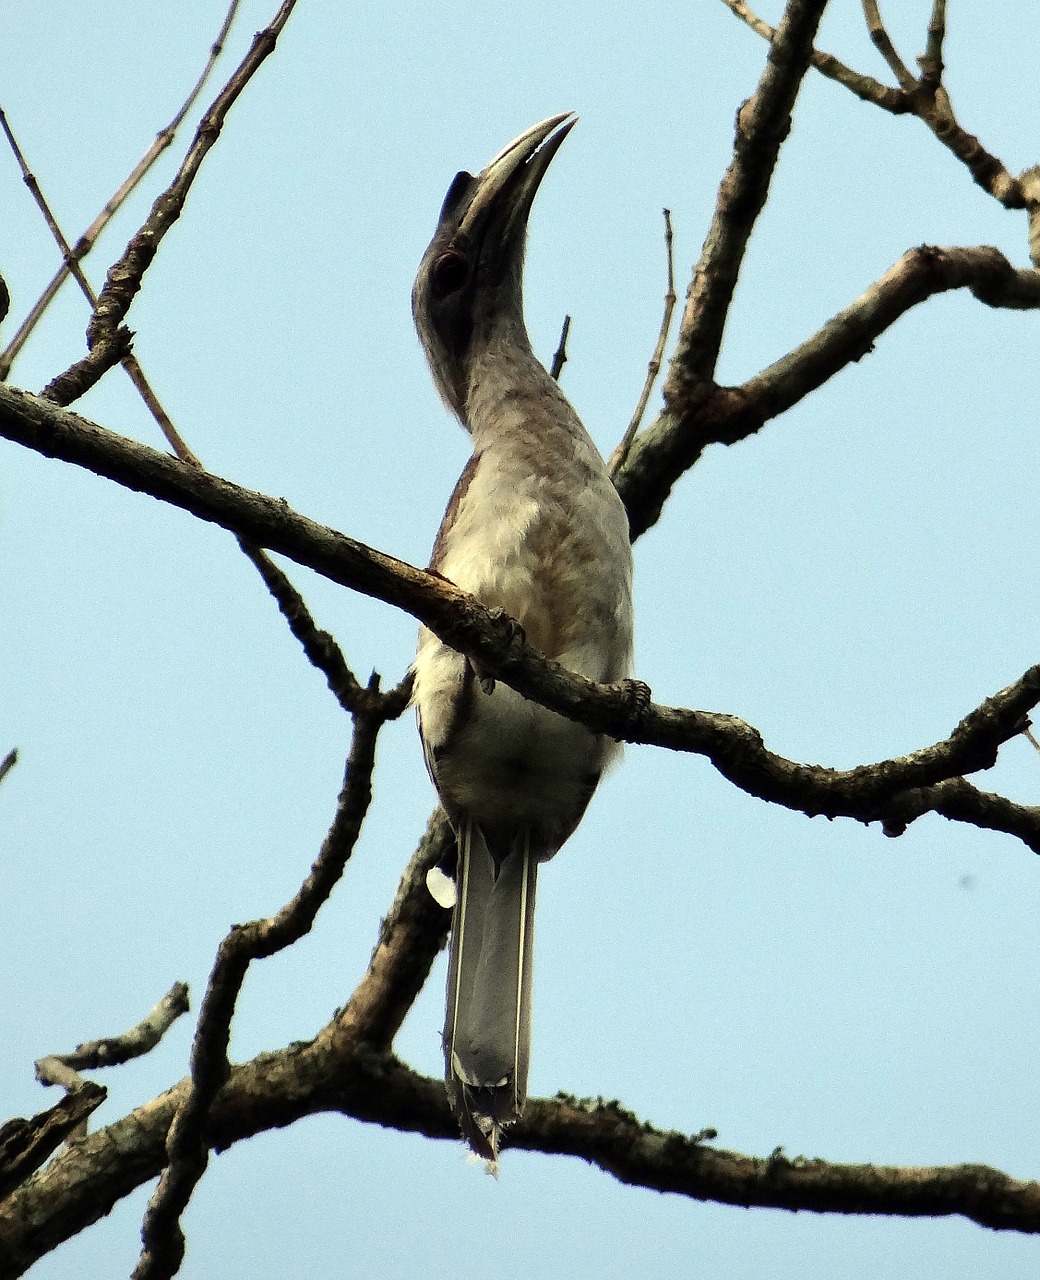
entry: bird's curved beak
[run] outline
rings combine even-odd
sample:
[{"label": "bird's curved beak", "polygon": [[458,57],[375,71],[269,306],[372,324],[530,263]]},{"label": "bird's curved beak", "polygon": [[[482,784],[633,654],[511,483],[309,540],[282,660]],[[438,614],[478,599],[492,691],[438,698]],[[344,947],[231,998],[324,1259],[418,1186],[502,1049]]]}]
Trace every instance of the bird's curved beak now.
[{"label": "bird's curved beak", "polygon": [[468,205],[460,220],[456,236],[483,245],[491,231],[500,249],[515,242],[518,236],[522,237],[534,199],[543,177],[560,146],[578,119],[570,111],[547,118],[526,130],[499,152],[469,184]]}]

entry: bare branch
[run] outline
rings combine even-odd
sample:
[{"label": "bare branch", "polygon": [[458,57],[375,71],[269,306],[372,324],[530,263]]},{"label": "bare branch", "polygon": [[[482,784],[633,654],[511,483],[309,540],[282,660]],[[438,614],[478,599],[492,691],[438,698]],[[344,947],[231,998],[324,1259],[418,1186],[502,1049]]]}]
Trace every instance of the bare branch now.
[{"label": "bare branch", "polygon": [[863,7],[870,38],[896,77],[902,89],[908,93],[916,87],[917,81],[900,57],[883,23],[876,0],[863,0]]},{"label": "bare branch", "polygon": [[[66,269],[75,279],[93,311],[97,305],[97,298],[45,197],[35,176],[32,172],[1,108],[0,124],[15,155],[24,177],[63,257]],[[198,462],[183,440],[149,384],[137,359],[129,349],[130,334],[121,329],[123,354],[120,362],[176,454],[184,460]],[[81,393],[79,380],[70,381],[64,377],[51,384],[43,394],[57,403],[68,404]],[[115,354],[120,348],[103,346],[103,355],[106,360],[109,353]]]},{"label": "bare branch", "polygon": [[791,113],[801,84],[808,69],[815,34],[828,0],[789,0],[771,45],[767,63],[755,92],[738,112],[733,158],[721,182],[712,222],[693,276],[680,326],[677,344],[664,387],[665,401],[670,413],[681,417],[713,376],[722,343],[723,331],[748,241],[765,201],[782,144],[790,131]]},{"label": "bare branch", "polygon": [[242,551],[255,566],[311,664],[325,675],[328,686],[343,709],[349,712],[376,711],[384,719],[396,719],[408,705],[411,695],[412,680],[410,672],[396,688],[385,693],[360,684],[347,664],[342,651],[331,634],[317,626],[303,598],[289,579],[264,550],[240,537],[237,541]]},{"label": "bare branch", "polygon": [[[811,55],[812,65],[829,78],[841,84],[861,98],[893,114],[913,114],[923,121],[941,142],[969,169],[974,181],[1007,208],[1036,210],[1038,195],[1027,186],[1028,171],[1015,179],[1001,161],[984,147],[978,138],[965,130],[956,119],[949,97],[942,85],[942,45],[945,35],[945,3],[935,0],[929,25],[925,52],[919,60],[923,70],[920,80],[914,78],[891,48],[892,54],[905,75],[896,73],[902,87],[892,88],[851,69],[830,54],[814,49]],[[743,0],[722,0],[726,5],[760,35],[772,42],[776,31],[756,15]],[[1040,249],[1031,256],[1035,264],[1040,265]],[[877,14],[875,4],[869,7]]]},{"label": "bare branch", "polygon": [[[780,1149],[758,1158],[706,1145],[711,1129],[691,1137],[646,1125],[617,1104],[581,1101],[563,1095],[551,1100],[530,1099],[524,1120],[510,1131],[508,1146],[577,1157],[622,1181],[706,1202],[835,1213],[923,1217],[960,1216],[993,1229],[1040,1233],[1040,1186],[976,1164],[926,1168],[844,1164],[784,1155]],[[441,1081],[422,1076],[393,1057],[344,1040],[334,1051],[320,1039],[265,1055],[234,1069],[214,1108],[210,1140],[217,1151],[262,1131],[311,1114],[330,1111],[433,1138],[458,1140]],[[0,1208],[0,1280],[19,1276],[41,1256],[106,1213],[120,1198],[159,1173],[165,1158],[166,1133],[189,1085],[186,1081],[59,1156],[32,1183],[20,1188]]]},{"label": "bare branch", "polygon": [[918,62],[921,69],[921,84],[930,88],[933,92],[942,82],[944,67],[942,53],[946,30],[946,0],[934,0],[932,12],[928,26],[925,52],[919,57]]},{"label": "bare branch", "polygon": [[758,431],[764,423],[788,409],[843,368],[869,353],[874,343],[902,314],[935,294],[963,287],[988,306],[1013,309],[1040,309],[1040,271],[1014,268],[999,250],[989,247],[947,247],[921,246],[910,250],[864,293],[805,342],[737,389],[705,384],[679,420],[666,410],[634,443],[625,466],[614,477],[628,512],[633,540],[656,522],[676,481],[695,463],[708,443],[735,443]]},{"label": "bare branch", "polygon": [[[628,683],[600,686],[569,672],[532,649],[517,626],[490,611],[445,580],[386,555],[293,512],[285,503],[257,494],[118,436],[24,392],[0,386],[0,434],[45,454],[83,465],[128,487],[169,502],[282,554],[345,586],[406,610],[449,644],[525,696],[614,738],[707,756],[724,776],[752,795],[811,815],[846,816],[865,822],[886,822],[902,792],[930,786],[991,765],[1001,744],[1023,729],[1028,711],[1040,701],[1040,666],[972,713],[945,742],[903,757],[844,771],[794,763],[768,750],[757,731],[735,716],[642,704]],[[1040,853],[1040,809],[1008,803],[999,814],[978,794],[963,793],[958,803],[957,819],[1008,832]]]},{"label": "bare branch", "polygon": [[74,1133],[83,1131],[88,1118],[107,1097],[107,1089],[85,1080],[54,1106],[28,1119],[13,1119],[0,1126],[0,1202],[45,1163],[59,1146]]},{"label": "bare branch", "polygon": [[443,812],[438,807],[430,818],[425,834],[402,877],[390,911],[381,923],[378,942],[367,970],[343,1010],[323,1029],[315,1043],[319,1048],[326,1045],[331,1052],[352,1052],[350,1047],[362,1040],[378,1051],[388,1050],[404,1019],[426,981],[435,958],[446,942],[451,914],[435,902],[427,886],[426,872],[454,854],[454,836]]},{"label": "bare branch", "polygon": [[211,47],[206,66],[184,103],[167,126],[161,130],[145,154],[89,227],[66,255],[62,265],[39,298],[5,350],[0,355],[0,380],[5,379],[19,353],[38,322],[70,273],[70,262],[79,263],[91,251],[107,224],[162,154],[172,143],[180,125],[200,95],[220,54],[237,12],[241,0],[232,0],[219,33]]},{"label": "bare branch", "polygon": [[570,315],[565,315],[557,349],[553,357],[550,370],[550,376],[558,382],[567,359],[566,346],[571,324],[571,319]]},{"label": "bare branch", "polygon": [[0,782],[2,782],[14,767],[18,760],[18,748],[12,748],[3,759],[0,763]]},{"label": "bare branch", "polygon": [[[231,1023],[240,990],[250,963],[287,948],[309,931],[317,914],[341,876],[354,847],[371,798],[371,778],[376,740],[382,721],[375,713],[355,718],[353,741],[335,817],[316,861],[294,898],[273,917],[234,927],[221,943],[202,1005],[192,1055],[190,1084],[173,1120],[166,1141],[168,1162],[146,1212],[142,1228],[143,1249],[133,1275],[135,1280],[150,1280],[172,1276],[179,1270],[184,1252],[184,1238],[179,1219],[208,1164],[209,1145],[204,1136],[214,1100],[232,1072],[227,1055]],[[373,677],[371,689],[377,691],[378,679]]]},{"label": "bare branch", "polygon": [[178,981],[139,1023],[123,1034],[80,1044],[73,1052],[46,1056],[35,1063],[37,1080],[46,1085],[58,1084],[66,1088],[79,1088],[84,1082],[77,1072],[119,1065],[148,1053],[157,1045],[176,1020],[189,1010],[188,986]]},{"label": "bare branch", "polygon": [[955,248],[920,246],[910,250],[851,305],[827,322],[814,336],[744,384],[739,393],[763,422],[792,406],[843,368],[869,354],[876,339],[905,312],[938,293],[965,287],[980,301],[994,308],[1040,309],[1040,271],[1014,268],[998,250],[987,246]]},{"label": "bare branch", "polygon": [[[911,110],[904,96],[898,89],[893,89],[870,76],[857,72],[832,55],[814,48],[810,56],[811,64],[829,78],[841,84],[866,101],[874,103],[896,114]],[[763,20],[742,0],[722,0],[727,7],[739,17],[754,31],[768,41],[772,41],[775,35],[775,29]]]},{"label": "bare branch", "polygon": [[[346,709],[352,710],[367,704],[365,692],[350,671],[342,654],[331,635],[317,628],[302,597],[262,549],[240,540],[239,546],[258,570],[312,664],[325,673],[330,688]],[[6,134],[27,182],[69,268],[93,309],[97,307],[97,297],[74,256],[1,110],[0,125]],[[136,356],[127,351],[121,362],[177,457],[200,469],[203,464],[179,433],[148,382]],[[59,403],[66,403],[80,394],[80,381],[70,383],[67,375],[63,375],[43,394]],[[385,695],[375,694],[376,699],[385,708],[388,704]],[[406,705],[411,685],[400,700],[401,709]]]},{"label": "bare branch", "polygon": [[192,184],[204,160],[220,134],[228,112],[266,58],[271,54],[297,0],[284,0],[271,23],[255,35],[249,51],[202,118],[190,148],[172,183],[157,199],[143,225],[132,238],[120,259],[110,268],[87,332],[90,354],[50,383],[44,394],[57,403],[69,404],[93,385],[118,360],[107,358],[115,335],[119,331],[163,238],[179,217]]},{"label": "bare branch", "polygon": [[620,442],[613,452],[607,465],[611,476],[623,465],[643,419],[652,389],[659,375],[676,302],[674,274],[673,233],[670,210],[664,209],[667,284],[661,325],[657,342],[649,364],[644,386],[631,420]]}]

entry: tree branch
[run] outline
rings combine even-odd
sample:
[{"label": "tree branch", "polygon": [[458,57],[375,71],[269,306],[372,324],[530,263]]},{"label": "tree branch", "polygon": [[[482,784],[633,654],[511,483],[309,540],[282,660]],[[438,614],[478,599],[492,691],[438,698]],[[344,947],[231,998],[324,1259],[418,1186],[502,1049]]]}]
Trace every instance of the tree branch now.
[{"label": "tree branch", "polygon": [[195,137],[171,185],[156,200],[147,219],[129,243],[121,258],[110,268],[87,331],[89,354],[50,383],[42,395],[58,404],[67,405],[80,396],[128,352],[129,335],[117,342],[124,320],[163,238],[179,217],[192,184],[204,160],[220,134],[229,111],[265,59],[271,54],[297,0],[284,0],[270,24],[255,35],[249,51],[200,121]]},{"label": "tree branch", "polygon": [[673,233],[670,210],[666,208],[663,213],[665,227],[666,281],[662,319],[657,342],[649,362],[643,388],[629,424],[608,462],[608,470],[612,477],[624,464],[643,419],[652,389],[660,373],[676,300],[674,275]]},{"label": "tree branch", "polygon": [[[271,956],[296,942],[309,931],[317,914],[341,876],[354,847],[371,799],[371,779],[377,735],[383,721],[376,713],[356,716],[353,741],[334,820],[314,865],[295,896],[276,916],[234,927],[221,943],[202,1005],[192,1053],[190,1081],[166,1137],[167,1164],[144,1217],[142,1229],[143,1248],[132,1280],[156,1280],[173,1276],[181,1267],[185,1242],[179,1220],[208,1164],[209,1144],[205,1135],[215,1098],[230,1076],[231,1066],[227,1056],[232,1018],[247,970],[254,960]],[[375,693],[379,678],[373,677],[371,687]]]},{"label": "tree branch", "polygon": [[[774,1154],[757,1158],[705,1145],[706,1134],[690,1136],[653,1128],[615,1104],[561,1097],[530,1101],[524,1119],[508,1132],[508,1147],[579,1157],[625,1183],[716,1203],[835,1213],[912,1217],[957,1215],[994,1229],[1040,1233],[1040,1184],[1016,1180],[984,1165],[923,1168],[846,1164]],[[458,1140],[441,1081],[419,1075],[388,1053],[376,1053],[361,1042],[340,1042],[335,1053],[320,1039],[261,1056],[234,1069],[215,1106],[208,1142],[218,1151],[269,1128],[284,1126],[306,1115],[334,1111],[364,1121],[440,1139]],[[37,1259],[111,1210],[120,1198],[159,1173],[164,1162],[166,1133],[189,1085],[186,1081],[63,1153],[0,1206],[0,1280],[18,1277]]]},{"label": "tree branch", "polygon": [[54,1106],[28,1120],[17,1118],[0,1125],[0,1202],[44,1164],[63,1142],[78,1131],[84,1132],[87,1119],[107,1097],[107,1090],[93,1082],[83,1081]]},{"label": "tree branch", "polygon": [[35,1063],[37,1080],[46,1085],[58,1084],[66,1088],[79,1088],[84,1082],[77,1073],[84,1070],[92,1070],[119,1065],[148,1053],[157,1045],[176,1020],[189,1010],[188,986],[178,981],[139,1023],[122,1034],[81,1044],[72,1052],[49,1055]]},{"label": "tree branch", "polygon": [[[893,114],[915,114],[969,170],[974,181],[1008,209],[1028,208],[1035,217],[1037,195],[1025,172],[1016,179],[996,156],[989,152],[976,137],[963,128],[957,120],[948,94],[942,84],[942,46],[945,35],[945,2],[935,0],[927,31],[925,53],[918,59],[922,73],[919,79],[913,76],[895,50],[881,20],[876,2],[864,0],[868,31],[901,85],[892,89],[869,76],[854,71],[832,55],[814,49],[811,56],[812,66],[863,99]],[[776,30],[757,16],[743,0],[723,0],[750,28],[770,42],[776,38]],[[1035,254],[1033,262],[1040,267],[1040,254]]]},{"label": "tree branch", "polygon": [[808,67],[815,34],[828,0],[788,0],[756,91],[738,111],[733,157],[720,185],[714,215],[687,296],[675,350],[664,386],[664,399],[670,413],[680,419],[699,398],[700,388],[712,379],[721,347],[724,327],[750,235],[764,205],[781,146],[790,132],[792,109]]},{"label": "tree branch", "polygon": [[[521,631],[439,576],[416,568],[293,512],[287,504],[246,489],[115,434],[29,394],[0,385],[0,435],[50,456],[83,466],[139,492],[148,493],[280,553],[342,585],[405,610],[449,644],[525,696],[611,737],[707,756],[722,774],[751,795],[809,814],[885,823],[897,796],[991,765],[1001,744],[1024,728],[1028,711],[1040,701],[1040,666],[968,716],[948,740],[903,757],[842,771],[795,763],[767,749],[758,731],[735,716],[642,704],[628,685],[598,685],[563,669],[528,645]],[[1040,853],[1040,809],[1007,803],[999,813],[978,793],[964,792],[958,804],[958,820],[1014,834]],[[937,796],[922,809],[944,812],[949,799]]]},{"label": "tree branch", "polygon": [[203,71],[187,98],[169,124],[161,130],[142,158],[73,247],[63,252],[63,263],[0,356],[0,380],[6,379],[14,361],[38,322],[72,271],[90,252],[110,220],[152,167],[161,154],[171,145],[178,129],[203,89],[220,54],[237,12],[241,0],[231,0],[220,31],[212,45]]},{"label": "tree branch", "polygon": [[705,383],[680,419],[666,410],[635,442],[625,465],[614,478],[628,512],[633,539],[655,524],[676,481],[695,463],[710,443],[732,444],[758,431],[765,423],[794,405],[842,369],[871,352],[875,341],[903,314],[936,294],[960,288],[968,289],[978,300],[993,308],[1040,309],[1040,271],[1015,268],[995,247],[918,247],[910,250],[856,300],[795,349],[739,387],[729,388]]}]

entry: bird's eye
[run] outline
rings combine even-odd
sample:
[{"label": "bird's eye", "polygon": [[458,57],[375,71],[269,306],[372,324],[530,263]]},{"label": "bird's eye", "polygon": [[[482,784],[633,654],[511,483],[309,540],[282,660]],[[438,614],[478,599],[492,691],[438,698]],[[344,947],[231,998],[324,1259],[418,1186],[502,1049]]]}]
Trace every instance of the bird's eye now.
[{"label": "bird's eye", "polygon": [[431,284],[434,297],[439,300],[459,290],[465,284],[469,274],[469,267],[466,259],[453,250],[444,254],[435,262],[431,277]]}]

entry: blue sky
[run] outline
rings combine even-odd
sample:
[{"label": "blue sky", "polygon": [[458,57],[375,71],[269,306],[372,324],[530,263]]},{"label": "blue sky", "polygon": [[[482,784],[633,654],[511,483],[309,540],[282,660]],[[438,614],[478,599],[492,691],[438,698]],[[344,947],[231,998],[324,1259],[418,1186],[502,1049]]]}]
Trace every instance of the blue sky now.
[{"label": "blue sky", "polygon": [[[301,0],[277,50],[234,110],[130,316],[139,359],[190,445],[212,469],[411,562],[422,564],[468,445],[435,396],[410,322],[410,284],[454,171],[478,168],[521,128],[562,109],[581,117],[550,170],[532,216],[526,306],[535,349],[550,358],[564,313],[574,316],[564,387],[605,453],[624,429],[657,334],[664,285],[661,207],[672,209],[681,292],[706,230],[739,103],[754,89],[766,47],[716,0],[596,8],[576,4],[332,6]],[[699,759],[630,747],[577,834],[541,877],[531,1092],[613,1096],[662,1128],[716,1128],[726,1149],[901,1164],[985,1162],[1023,1179],[1038,1174],[1035,1081],[1040,875],[1034,854],[1007,838],[924,818],[898,841],[847,821],[812,820],[744,797]],[[333,812],[349,727],[228,535],[92,476],[0,442],[0,753],[17,744],[22,760],[0,790],[3,1116],[31,1114],[53,1101],[31,1078],[34,1058],[127,1027],[178,978],[200,991],[227,926],[280,907],[308,868]],[[846,767],[945,738],[960,717],[1037,660],[1036,359],[1040,317],[993,311],[958,293],[909,313],[861,361],[748,442],[711,449],[637,547],[637,670],[659,701],[744,715],[791,758]],[[189,1210],[186,1277],[280,1275],[330,1263],[383,1277],[439,1276],[1013,1277],[1036,1274],[1033,1243],[953,1221],[872,1221],[732,1209],[627,1189],[578,1162],[507,1152],[496,1184],[461,1149],[325,1116],[246,1143],[216,1159]],[[997,207],[917,121],[890,117],[811,75],[737,293],[719,374],[738,382],[803,339],[916,243],[990,244],[1026,266],[1024,216]],[[224,0],[163,7],[54,0],[6,16],[0,100],[67,232],[79,234],[179,104],[220,24]],[[433,801],[409,716],[381,739],[375,805],[348,873],[302,944],[250,972],[234,1027],[235,1059],[312,1035],[351,990]],[[984,27],[952,7],[947,79],[962,121],[1016,172],[1037,161],[1035,40],[1008,6],[987,13]],[[294,570],[319,622],[337,635],[356,671],[398,679],[414,650],[413,620]],[[0,165],[4,273],[18,318],[56,267],[55,253],[11,159]],[[43,1278],[130,1272],[147,1188],[35,1269]],[[82,353],[86,306],[68,287],[13,370],[12,382],[35,389]],[[151,1056],[105,1076],[111,1120],[183,1076],[192,1028],[186,1018]],[[155,430],[118,369],[77,406],[87,417],[156,445]],[[439,1072],[443,959],[397,1042],[417,1069]],[[881,76],[854,0],[833,0],[820,45]],[[169,154],[89,260],[96,283],[176,167]],[[1017,738],[982,784],[1034,803],[1040,756]],[[929,4],[890,5],[905,57],[919,53]],[[231,39],[224,75],[274,9],[248,0]]]}]

